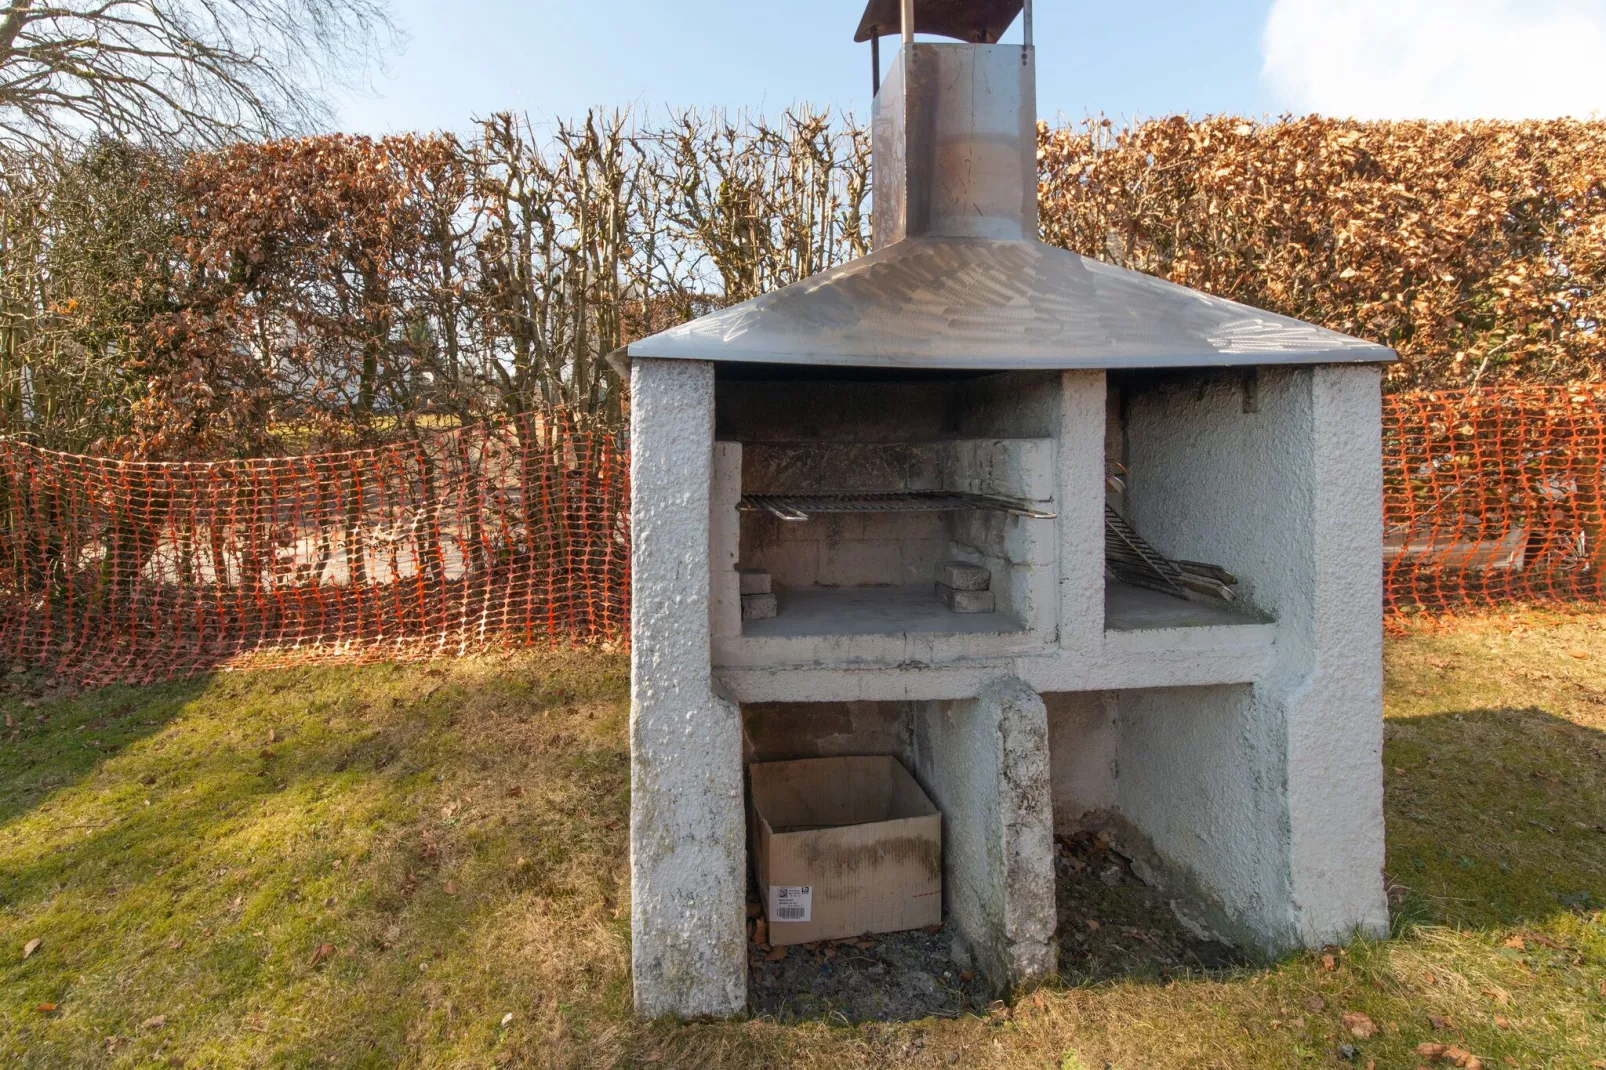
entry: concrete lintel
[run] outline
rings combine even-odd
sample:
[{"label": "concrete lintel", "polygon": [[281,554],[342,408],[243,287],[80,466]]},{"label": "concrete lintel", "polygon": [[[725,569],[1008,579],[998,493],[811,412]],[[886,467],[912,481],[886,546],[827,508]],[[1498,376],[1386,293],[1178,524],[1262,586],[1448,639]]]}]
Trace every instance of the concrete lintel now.
[{"label": "concrete lintel", "polygon": [[[781,661],[767,644],[808,642],[804,640],[767,640],[765,649],[738,658],[737,654],[753,640],[716,641],[716,675],[740,702],[771,701],[933,700],[975,698],[984,682],[1000,674],[1017,676],[1039,692],[1068,692],[1249,683],[1263,678],[1275,664],[1275,625],[1246,625],[1229,628],[1172,629],[1149,639],[1142,633],[1112,634],[1104,649],[1088,654],[1063,650],[1046,655],[952,658],[934,664],[914,657],[848,663],[846,658],[822,657],[813,662],[806,656]],[[856,644],[843,643],[844,649],[858,649]]]}]

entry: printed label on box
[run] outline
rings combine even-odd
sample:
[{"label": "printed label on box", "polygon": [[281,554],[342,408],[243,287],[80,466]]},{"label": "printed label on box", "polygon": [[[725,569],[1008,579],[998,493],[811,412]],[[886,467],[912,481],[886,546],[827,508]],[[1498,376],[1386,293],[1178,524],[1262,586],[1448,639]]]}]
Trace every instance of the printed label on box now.
[{"label": "printed label on box", "polygon": [[791,922],[810,922],[812,915],[812,886],[770,886],[770,918],[772,922],[780,921]]}]

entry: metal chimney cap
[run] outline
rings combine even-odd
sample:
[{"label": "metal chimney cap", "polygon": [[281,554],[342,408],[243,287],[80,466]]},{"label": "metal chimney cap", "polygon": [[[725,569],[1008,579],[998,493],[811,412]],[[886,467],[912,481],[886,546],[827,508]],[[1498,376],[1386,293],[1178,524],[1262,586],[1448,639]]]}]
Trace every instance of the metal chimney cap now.
[{"label": "metal chimney cap", "polygon": [[[1024,0],[915,0],[915,32],[947,37],[970,43],[995,43],[1022,11]],[[896,35],[901,32],[900,0],[869,0],[854,40],[862,43],[878,36]]]}]

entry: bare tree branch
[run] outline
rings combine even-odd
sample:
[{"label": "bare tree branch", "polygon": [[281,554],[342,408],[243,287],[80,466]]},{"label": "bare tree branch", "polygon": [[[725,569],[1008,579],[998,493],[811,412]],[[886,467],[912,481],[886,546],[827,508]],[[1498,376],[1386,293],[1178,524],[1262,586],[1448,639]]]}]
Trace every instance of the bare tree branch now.
[{"label": "bare tree branch", "polygon": [[381,0],[70,0],[42,5],[35,0],[0,0],[0,145],[37,144],[91,134],[154,144],[217,144],[242,138],[308,131],[329,116],[322,91],[329,84],[352,84],[397,36]]}]

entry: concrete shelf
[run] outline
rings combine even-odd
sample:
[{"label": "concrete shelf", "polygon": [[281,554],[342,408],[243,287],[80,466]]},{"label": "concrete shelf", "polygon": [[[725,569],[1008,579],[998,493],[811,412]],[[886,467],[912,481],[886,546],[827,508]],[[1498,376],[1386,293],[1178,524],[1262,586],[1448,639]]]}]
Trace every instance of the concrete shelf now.
[{"label": "concrete shelf", "polygon": [[1247,610],[1227,605],[1185,600],[1160,592],[1107,580],[1105,595],[1105,626],[1108,631],[1131,631],[1245,625],[1263,625],[1269,622],[1266,618]]},{"label": "concrete shelf", "polygon": [[1002,612],[967,614],[951,612],[938,598],[931,584],[917,586],[818,588],[777,591],[778,613],[774,618],[744,622],[741,635],[750,638],[770,638],[816,636],[924,634],[996,634],[1022,632],[1021,624]]}]

